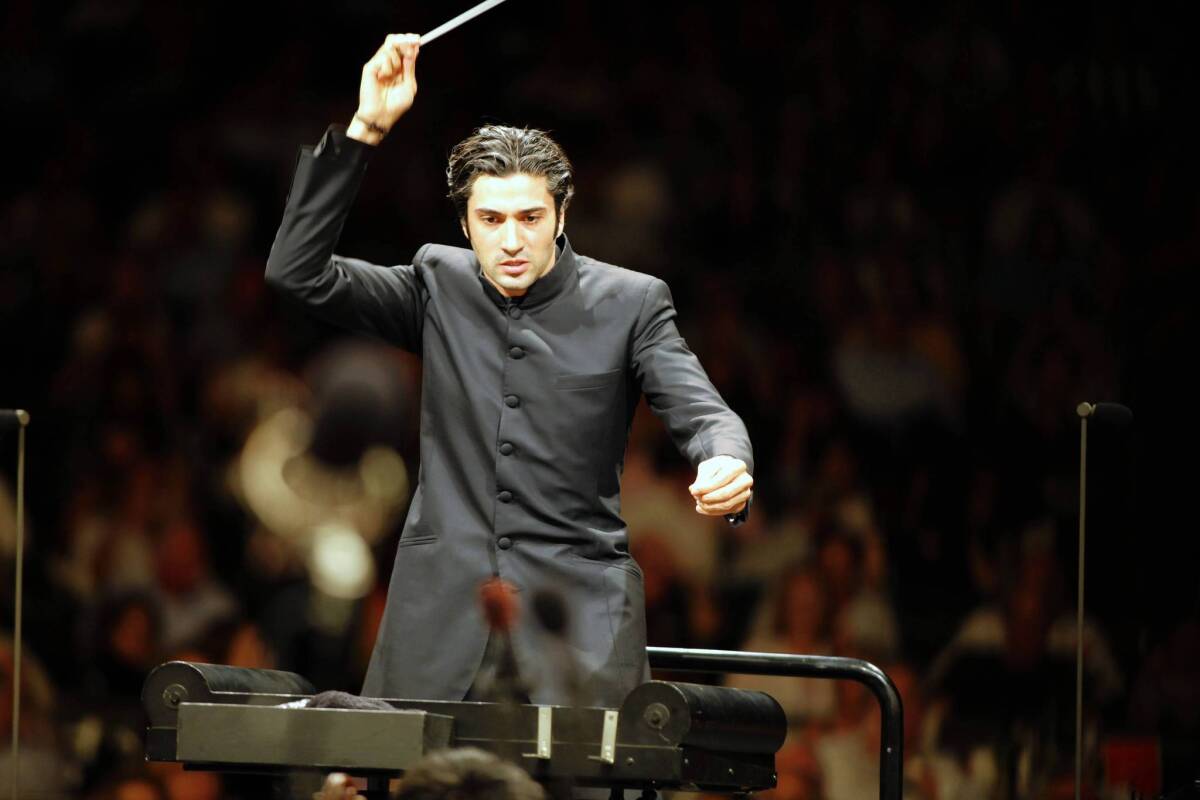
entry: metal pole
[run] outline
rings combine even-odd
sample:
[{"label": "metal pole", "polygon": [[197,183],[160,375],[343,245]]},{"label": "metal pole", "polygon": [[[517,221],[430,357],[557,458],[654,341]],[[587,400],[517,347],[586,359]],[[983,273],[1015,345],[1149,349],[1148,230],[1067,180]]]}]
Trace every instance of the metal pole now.
[{"label": "metal pole", "polygon": [[13,663],[12,737],[11,750],[12,754],[11,795],[12,800],[18,800],[20,764],[19,757],[19,730],[20,708],[22,620],[23,572],[23,540],[25,445],[26,428],[30,419],[27,412],[19,410],[14,413],[18,424],[18,451],[16,499],[15,597]]},{"label": "metal pole", "polygon": [[1081,420],[1080,490],[1077,583],[1076,673],[1075,754],[1075,767],[1074,800],[1080,800],[1082,771],[1083,647],[1085,553],[1086,470],[1087,417],[1083,416]]},{"label": "metal pole", "polygon": [[683,671],[712,671],[734,673],[854,680],[865,685],[875,695],[881,710],[880,775],[880,800],[901,800],[903,772],[903,713],[901,697],[889,677],[878,667],[866,661],[840,657],[655,647],[647,647],[651,667]]}]

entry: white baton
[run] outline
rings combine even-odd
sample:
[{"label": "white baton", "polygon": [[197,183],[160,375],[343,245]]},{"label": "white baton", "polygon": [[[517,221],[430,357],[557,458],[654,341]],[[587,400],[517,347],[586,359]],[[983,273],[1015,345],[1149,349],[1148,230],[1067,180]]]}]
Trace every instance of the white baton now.
[{"label": "white baton", "polygon": [[505,0],[484,0],[484,1],[453,18],[420,37],[420,44],[424,45],[503,2]]}]

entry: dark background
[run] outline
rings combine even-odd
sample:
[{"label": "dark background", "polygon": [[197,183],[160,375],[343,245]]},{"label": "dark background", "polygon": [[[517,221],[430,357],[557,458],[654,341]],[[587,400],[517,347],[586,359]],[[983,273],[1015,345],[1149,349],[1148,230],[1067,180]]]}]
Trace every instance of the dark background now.
[{"label": "dark background", "polygon": [[[511,1],[428,46],[419,58],[417,103],[375,155],[339,251],[385,263],[405,263],[424,241],[462,242],[443,184],[446,152],[477,125],[492,121],[550,129],[574,161],[578,190],[566,226],[576,251],[663,277],[671,284],[686,337],[756,441],[755,522],[736,533],[689,521],[715,554],[699,572],[633,531],[648,582],[652,644],[740,647],[793,567],[757,572],[735,567],[778,548],[823,571],[839,545],[847,545],[852,586],[822,586],[821,642],[914,675],[924,701],[987,723],[1002,778],[988,792],[1014,794],[1021,711],[975,700],[1015,690],[1059,699],[1033,793],[1050,793],[1069,769],[1072,689],[1050,691],[1031,665],[1053,659],[1049,632],[1031,660],[1013,656],[1011,637],[994,642],[992,671],[959,687],[932,669],[973,609],[993,609],[1015,627],[1046,632],[1074,615],[1080,400],[1114,400],[1134,409],[1131,428],[1090,430],[1087,611],[1120,671],[1119,689],[1090,692],[1090,772],[1098,786],[1114,769],[1111,741],[1150,743],[1142,791],[1168,789],[1193,776],[1200,726],[1198,583],[1186,376],[1192,366],[1193,272],[1200,257],[1200,202],[1196,191],[1193,46],[1182,3],[745,3],[722,5]],[[16,3],[0,16],[5,158],[0,214],[0,405],[30,409],[25,639],[45,683],[22,709],[42,722],[29,734],[67,775],[63,791],[100,792],[134,762],[137,690],[148,666],[178,655],[296,669],[324,688],[356,688],[381,591],[359,602],[342,634],[316,633],[288,609],[312,599],[303,571],[263,568],[261,527],[228,489],[227,468],[265,409],[303,394],[313,360],[339,337],[270,296],[260,280],[299,147],[353,114],[360,68],[388,32],[429,30],[466,4]],[[655,424],[637,425],[631,451],[650,468],[629,473],[628,495],[657,485],[682,495],[691,477]],[[862,721],[843,705],[803,728],[818,767],[797,767],[809,795],[839,796],[820,756],[822,737]],[[885,607],[885,648],[872,650],[840,627],[837,611],[865,592]],[[981,728],[947,723],[931,733],[937,753],[966,752]],[[398,524],[374,547],[385,586]],[[415,400],[418,368],[408,357],[391,357]],[[411,415],[400,450],[416,474]],[[103,732],[94,748],[79,745],[86,720]],[[15,459],[5,456],[3,472],[11,500]],[[11,574],[12,530],[6,530],[5,575]]]}]

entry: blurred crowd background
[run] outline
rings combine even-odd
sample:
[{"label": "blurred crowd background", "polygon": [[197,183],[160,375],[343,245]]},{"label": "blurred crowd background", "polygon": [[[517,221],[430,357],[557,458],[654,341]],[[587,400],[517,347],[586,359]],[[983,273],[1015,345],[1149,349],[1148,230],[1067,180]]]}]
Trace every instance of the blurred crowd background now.
[{"label": "blurred crowd background", "polygon": [[[752,521],[736,529],[695,516],[685,488],[693,477],[650,412],[639,412],[625,466],[624,507],[645,579],[651,644],[851,655],[884,666],[904,694],[907,795],[924,800],[1069,796],[1073,756],[1079,401],[1115,400],[1133,407],[1136,423],[1124,431],[1091,428],[1089,454],[1085,779],[1088,796],[1153,795],[1196,779],[1200,737],[1200,593],[1185,402],[1200,235],[1191,33],[1179,17],[1187,4],[814,2],[658,3],[513,0],[428,47],[419,58],[417,103],[374,157],[339,251],[383,263],[406,263],[424,241],[462,242],[443,184],[446,152],[477,125],[495,121],[550,129],[576,163],[578,192],[566,228],[576,251],[667,279],[688,341],[753,436],[758,467]],[[392,497],[369,509],[369,564],[347,561],[359,588],[314,581],[308,552],[245,476],[286,466],[278,445],[247,467],[246,441],[284,410],[320,415],[330,366],[368,355],[392,377],[390,415],[366,416],[415,477],[420,362],[318,325],[267,292],[261,279],[298,150],[353,114],[360,68],[388,32],[426,31],[469,4],[360,0],[326,5],[12,0],[0,14],[0,91],[7,118],[0,225],[0,405],[30,409],[22,719],[22,796],[191,799],[262,796],[262,783],[141,764],[140,684],[151,667],[173,657],[296,670],[322,689],[359,689],[405,509]],[[856,685],[728,678],[775,693],[793,722],[780,765],[779,800],[870,798],[877,783],[878,711]],[[14,433],[6,431],[0,473],[0,738],[11,729]],[[353,471],[364,449],[333,443],[346,484],[313,504],[362,501]],[[0,785],[14,767],[0,747]]]}]

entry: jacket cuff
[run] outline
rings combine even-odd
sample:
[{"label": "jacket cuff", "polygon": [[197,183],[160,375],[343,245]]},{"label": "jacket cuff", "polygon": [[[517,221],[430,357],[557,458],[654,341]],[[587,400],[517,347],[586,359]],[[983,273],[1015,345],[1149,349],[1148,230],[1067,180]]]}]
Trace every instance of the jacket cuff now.
[{"label": "jacket cuff", "polygon": [[315,157],[342,160],[365,164],[376,149],[375,146],[346,136],[346,125],[331,124],[312,152]]}]

